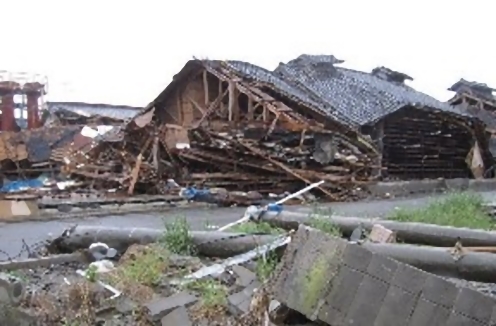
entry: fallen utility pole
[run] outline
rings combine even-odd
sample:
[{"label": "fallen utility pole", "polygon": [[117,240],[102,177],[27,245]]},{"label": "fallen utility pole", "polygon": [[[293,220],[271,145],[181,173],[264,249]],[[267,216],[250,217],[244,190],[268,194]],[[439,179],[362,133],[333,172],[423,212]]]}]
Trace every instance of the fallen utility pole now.
[{"label": "fallen utility pole", "polygon": [[374,253],[380,254],[415,267],[427,272],[442,276],[463,279],[470,281],[484,282],[491,283],[496,282],[496,255],[490,253],[474,252],[462,250],[455,253],[453,249],[447,248],[394,244],[365,242],[361,246]]},{"label": "fallen utility pole", "polygon": [[74,253],[66,254],[62,254],[45,257],[12,260],[0,262],[0,271],[7,271],[23,269],[33,269],[43,267],[48,267],[55,264],[61,264],[65,263],[74,262],[89,263],[91,260],[91,254],[87,251],[79,251]]},{"label": "fallen utility pole", "polygon": [[[398,239],[407,243],[428,245],[442,247],[454,246],[459,238],[464,246],[496,246],[496,232],[464,228],[459,228],[429,224],[417,223],[353,217],[329,216],[320,215],[315,217],[328,219],[340,229],[344,236],[349,236],[355,229],[361,225],[364,229],[371,230],[375,224],[379,224],[388,229],[395,232]],[[296,230],[300,224],[304,224],[308,225],[313,216],[308,214],[284,211],[279,213],[267,212],[260,215],[259,220],[287,230]]]},{"label": "fallen utility pole", "polygon": [[[134,244],[147,244],[160,241],[164,236],[164,230],[145,228],[128,228],[93,226],[76,226],[64,231],[62,235],[55,239],[49,244],[48,248],[50,252],[59,253],[66,253],[88,248],[93,243],[98,242],[102,242],[115,249],[120,252],[124,252],[128,247]],[[209,231],[191,231],[190,235],[192,239],[192,243],[196,248],[200,255],[211,257],[229,257],[247,252],[261,245],[271,243],[277,238],[272,235],[255,235],[239,233],[233,233]]]}]

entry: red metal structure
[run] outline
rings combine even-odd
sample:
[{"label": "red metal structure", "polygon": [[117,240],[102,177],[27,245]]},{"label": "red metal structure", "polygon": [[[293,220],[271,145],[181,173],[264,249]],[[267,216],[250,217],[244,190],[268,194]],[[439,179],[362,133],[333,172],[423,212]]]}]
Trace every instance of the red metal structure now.
[{"label": "red metal structure", "polygon": [[[15,73],[4,71],[0,71],[0,99],[1,121],[0,125],[1,131],[17,131],[19,128],[17,121],[25,121],[24,111],[27,111],[27,129],[40,128],[40,106],[43,106],[43,97],[46,93],[47,85],[47,81],[46,77],[37,74],[19,73]],[[14,97],[20,95],[22,103],[15,104]]]}]

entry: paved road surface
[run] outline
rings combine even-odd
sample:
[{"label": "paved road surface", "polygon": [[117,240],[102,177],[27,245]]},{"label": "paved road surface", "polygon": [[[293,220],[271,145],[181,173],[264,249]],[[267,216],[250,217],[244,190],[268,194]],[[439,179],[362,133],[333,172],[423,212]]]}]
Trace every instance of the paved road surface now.
[{"label": "paved road surface", "polygon": [[[221,226],[240,218],[244,212],[244,208],[196,208],[194,209],[184,209],[153,214],[135,214],[120,216],[112,216],[86,219],[40,222],[29,222],[17,224],[8,224],[0,225],[0,249],[11,255],[17,255],[22,245],[22,239],[31,244],[44,240],[50,234],[57,236],[66,228],[72,224],[116,226],[131,227],[140,227],[163,228],[163,219],[171,221],[178,216],[186,216],[193,230],[204,230],[207,225],[216,226]],[[347,216],[360,216],[377,217],[386,215],[397,207],[420,207],[426,205],[431,199],[442,195],[402,199],[380,200],[363,202],[326,204],[335,214]],[[496,191],[481,193],[488,202],[496,199]],[[290,208],[299,211],[312,211],[309,207],[300,206]],[[0,260],[5,259],[0,252]]]}]

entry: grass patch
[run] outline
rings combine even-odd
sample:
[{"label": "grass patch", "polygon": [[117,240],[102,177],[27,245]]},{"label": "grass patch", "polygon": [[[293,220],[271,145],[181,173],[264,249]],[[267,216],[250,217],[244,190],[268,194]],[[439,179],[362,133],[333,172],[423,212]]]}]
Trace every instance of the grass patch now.
[{"label": "grass patch", "polygon": [[215,310],[226,307],[227,303],[228,289],[223,285],[219,282],[214,280],[208,279],[201,279],[187,284],[187,288],[196,292],[200,295],[200,304],[203,309],[211,310]]},{"label": "grass patch", "polygon": [[235,232],[253,234],[261,233],[268,234],[282,234],[284,231],[278,228],[273,227],[269,223],[265,222],[260,222],[256,223],[251,221],[248,222],[236,225],[231,228],[231,232]]},{"label": "grass patch", "polygon": [[342,237],[342,234],[340,230],[329,218],[315,215],[311,214],[309,219],[308,224],[311,227],[319,230],[330,235],[338,237]]},{"label": "grass patch", "polygon": [[488,215],[486,210],[483,205],[484,201],[480,195],[470,192],[457,192],[451,194],[444,198],[433,201],[426,207],[415,209],[406,209],[402,208],[395,211],[390,217],[391,219],[403,222],[413,222],[434,224],[448,226],[490,230],[494,228],[494,222]]},{"label": "grass patch", "polygon": [[264,281],[268,280],[275,270],[277,266],[278,262],[278,258],[276,253],[274,252],[269,252],[268,254],[262,257],[257,260],[256,268],[256,272],[257,278],[262,282],[266,282]]},{"label": "grass patch", "polygon": [[159,284],[165,272],[169,265],[169,253],[166,249],[159,245],[152,245],[144,248],[139,252],[131,255],[131,257],[122,263],[119,267],[117,273],[119,277],[125,280],[148,286],[154,286]]},{"label": "grass patch", "polygon": [[169,223],[165,223],[165,231],[163,236],[162,241],[170,252],[177,254],[184,255],[194,255],[196,251],[190,231],[190,227],[185,217],[177,217],[173,222]]}]

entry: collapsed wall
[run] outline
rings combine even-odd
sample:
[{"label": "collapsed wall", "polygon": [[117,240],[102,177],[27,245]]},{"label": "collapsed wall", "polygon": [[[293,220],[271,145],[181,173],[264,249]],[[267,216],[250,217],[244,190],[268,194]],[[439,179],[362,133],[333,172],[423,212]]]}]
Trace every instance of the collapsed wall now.
[{"label": "collapsed wall", "polygon": [[334,326],[346,325],[363,326],[409,325],[414,326],[437,325],[496,325],[496,299],[474,290],[457,285],[442,278],[422,271],[411,266],[372,252],[360,246],[301,225],[288,247],[272,283],[275,299],[315,321],[319,321]]}]

